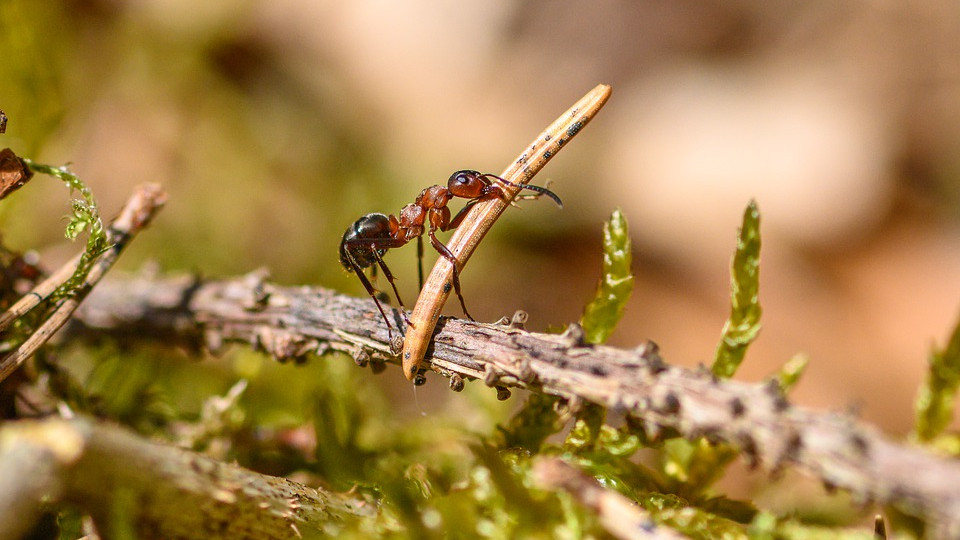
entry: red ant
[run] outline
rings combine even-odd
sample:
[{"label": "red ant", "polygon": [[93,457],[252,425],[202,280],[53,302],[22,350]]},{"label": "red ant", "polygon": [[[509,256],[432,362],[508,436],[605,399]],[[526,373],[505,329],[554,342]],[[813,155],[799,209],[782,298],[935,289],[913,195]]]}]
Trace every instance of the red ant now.
[{"label": "red ant", "polygon": [[[461,292],[456,258],[448,248],[436,238],[436,230],[447,231],[459,226],[471,207],[476,203],[496,197],[506,201],[508,197],[502,187],[491,182],[490,178],[514,188],[528,189],[538,193],[532,196],[547,195],[562,208],[562,202],[558,196],[545,187],[514,183],[489,173],[483,174],[473,170],[462,170],[451,174],[446,187],[435,185],[422,190],[413,204],[408,204],[401,209],[399,216],[370,213],[357,220],[345,232],[339,247],[340,262],[347,271],[356,273],[368,293],[374,300],[388,328],[388,334],[392,342],[392,329],[385,312],[376,296],[376,291],[362,270],[372,266],[374,274],[378,265],[394,290],[403,318],[410,325],[392,275],[382,257],[388,249],[401,247],[414,238],[418,239],[418,261],[421,288],[423,283],[422,270],[422,236],[429,225],[427,233],[434,249],[453,265],[453,285],[464,313],[470,320],[474,320],[467,310]],[[469,200],[453,219],[447,204],[453,196]]]}]

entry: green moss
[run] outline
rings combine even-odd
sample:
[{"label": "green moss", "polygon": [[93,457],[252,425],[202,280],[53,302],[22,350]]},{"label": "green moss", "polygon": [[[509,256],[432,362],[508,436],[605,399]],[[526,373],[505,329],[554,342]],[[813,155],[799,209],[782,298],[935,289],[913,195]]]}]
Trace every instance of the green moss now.
[{"label": "green moss", "polygon": [[916,425],[913,437],[926,443],[940,435],[952,419],[957,390],[960,385],[960,322],[957,323],[945,347],[933,350],[929,358],[929,367],[925,381],[919,390],[915,405],[916,413]]},{"label": "green moss", "polygon": [[603,253],[602,276],[594,299],[586,306],[580,323],[584,330],[586,341],[590,343],[603,343],[613,331],[622,316],[624,309],[633,289],[633,277],[631,273],[631,249],[627,223],[621,211],[617,209],[612,213],[610,219],[603,225]]},{"label": "green moss", "polygon": [[759,260],[761,243],[759,225],[760,217],[756,202],[751,200],[744,212],[742,224],[738,235],[736,251],[731,263],[731,309],[730,316],[724,326],[722,336],[716,350],[712,371],[718,376],[728,378],[735,373],[743,359],[747,348],[756,338],[760,329],[761,308],[759,302]]}]

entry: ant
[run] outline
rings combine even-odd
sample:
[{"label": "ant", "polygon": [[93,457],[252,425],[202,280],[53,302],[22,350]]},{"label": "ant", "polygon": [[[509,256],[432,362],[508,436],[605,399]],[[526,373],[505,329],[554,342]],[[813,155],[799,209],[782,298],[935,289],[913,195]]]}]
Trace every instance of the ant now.
[{"label": "ant", "polygon": [[[388,249],[401,247],[416,237],[418,242],[418,267],[421,288],[423,284],[422,264],[423,248],[423,234],[427,232],[432,247],[453,265],[452,279],[454,288],[464,313],[470,320],[474,320],[467,310],[461,292],[456,258],[448,248],[436,238],[436,230],[448,231],[460,225],[470,208],[478,202],[496,198],[508,201],[508,195],[500,185],[493,183],[491,179],[508,186],[536,191],[532,198],[546,195],[562,208],[562,202],[556,194],[544,187],[510,182],[496,175],[472,170],[460,170],[450,175],[446,187],[435,185],[421,191],[414,203],[408,204],[401,209],[399,216],[370,213],[357,220],[344,233],[339,248],[340,263],[349,272],[356,273],[367,292],[374,300],[387,326],[389,336],[392,342],[392,328],[384,310],[376,295],[376,291],[363,271],[366,267],[380,268],[393,289],[405,322],[411,325],[396,287],[393,276],[382,257]],[[468,199],[466,205],[452,219],[448,203],[454,197]]]}]

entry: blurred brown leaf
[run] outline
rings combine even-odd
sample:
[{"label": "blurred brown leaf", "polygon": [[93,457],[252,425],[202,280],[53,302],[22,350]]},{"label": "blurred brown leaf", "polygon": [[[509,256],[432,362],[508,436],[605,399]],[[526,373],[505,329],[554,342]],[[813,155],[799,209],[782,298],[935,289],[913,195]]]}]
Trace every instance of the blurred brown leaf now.
[{"label": "blurred brown leaf", "polygon": [[8,148],[4,148],[0,153],[0,199],[4,198],[11,193],[25,184],[33,175],[22,159],[17,156],[13,151]]}]

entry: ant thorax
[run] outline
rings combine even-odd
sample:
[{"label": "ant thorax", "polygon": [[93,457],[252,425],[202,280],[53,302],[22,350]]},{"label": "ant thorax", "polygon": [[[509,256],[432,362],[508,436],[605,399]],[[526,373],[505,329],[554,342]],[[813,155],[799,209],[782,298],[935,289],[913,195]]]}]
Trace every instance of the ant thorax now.
[{"label": "ant thorax", "polygon": [[451,197],[450,191],[445,187],[437,185],[423,189],[417,198],[415,204],[419,205],[427,209],[441,208],[446,206]]},{"label": "ant thorax", "polygon": [[409,241],[422,235],[424,230],[424,224],[426,216],[426,212],[425,208],[415,203],[411,203],[403,207],[400,212],[396,225],[397,229],[393,231],[395,235],[402,237],[404,240]]}]

